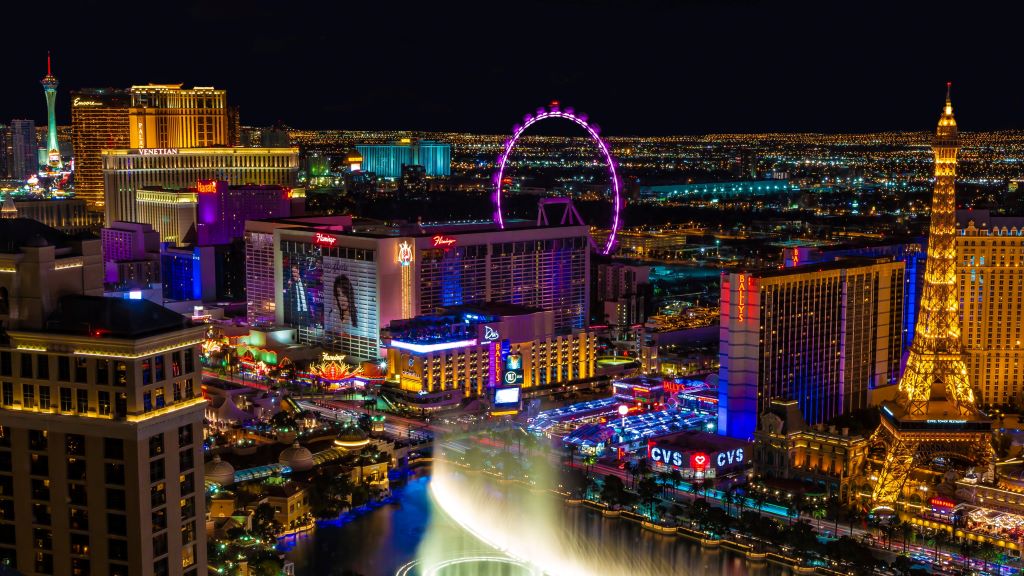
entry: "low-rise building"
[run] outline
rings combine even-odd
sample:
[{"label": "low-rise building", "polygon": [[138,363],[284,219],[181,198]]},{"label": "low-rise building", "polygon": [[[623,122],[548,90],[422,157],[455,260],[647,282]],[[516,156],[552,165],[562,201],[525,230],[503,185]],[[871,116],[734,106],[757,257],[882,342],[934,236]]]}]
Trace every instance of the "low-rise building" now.
[{"label": "low-rise building", "polygon": [[868,455],[868,441],[864,436],[849,433],[848,429],[837,430],[834,426],[827,429],[823,425],[812,428],[806,425],[796,400],[773,400],[768,411],[761,415],[759,428],[754,435],[755,465],[758,473],[769,477],[798,480],[820,486],[823,492],[836,495],[844,502],[851,502],[856,496],[855,483]]}]

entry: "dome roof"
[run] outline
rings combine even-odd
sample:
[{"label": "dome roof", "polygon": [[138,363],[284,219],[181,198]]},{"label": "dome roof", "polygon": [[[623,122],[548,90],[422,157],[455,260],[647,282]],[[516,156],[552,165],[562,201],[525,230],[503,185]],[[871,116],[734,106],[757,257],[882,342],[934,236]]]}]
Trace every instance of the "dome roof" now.
[{"label": "dome roof", "polygon": [[234,478],[235,468],[228,462],[222,461],[219,455],[215,455],[213,459],[205,464],[204,469],[205,480],[223,486],[234,484]]},{"label": "dome roof", "polygon": [[312,453],[307,448],[302,446],[296,441],[294,444],[281,452],[279,456],[279,463],[290,467],[293,471],[298,472],[309,470],[313,467],[314,463]]},{"label": "dome roof", "polygon": [[360,428],[352,422],[346,423],[338,434],[334,442],[335,445],[347,449],[358,449],[368,445],[369,441],[368,435]]}]

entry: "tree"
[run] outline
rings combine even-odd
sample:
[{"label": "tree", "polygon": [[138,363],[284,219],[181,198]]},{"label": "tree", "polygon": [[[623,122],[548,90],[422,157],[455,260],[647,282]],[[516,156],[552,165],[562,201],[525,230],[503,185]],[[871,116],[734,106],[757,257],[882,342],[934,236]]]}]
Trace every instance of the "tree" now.
[{"label": "tree", "polygon": [[763,507],[767,499],[766,493],[762,490],[755,490],[751,497],[760,517],[762,515]]},{"label": "tree", "polygon": [[819,532],[821,529],[821,520],[826,518],[827,513],[824,507],[819,506],[814,508],[812,512],[812,516],[818,521],[818,526]]},{"label": "tree", "polygon": [[265,538],[275,538],[282,528],[275,518],[275,512],[272,506],[267,503],[261,503],[255,510],[253,516],[252,525],[253,531]]},{"label": "tree", "polygon": [[931,540],[934,542],[934,560],[936,564],[938,560],[939,551],[942,545],[949,541],[949,534],[945,530],[939,529],[935,533]]},{"label": "tree", "polygon": [[613,475],[604,476],[604,481],[601,493],[601,499],[611,507],[622,504],[625,500],[625,485],[620,477]]},{"label": "tree", "polygon": [[984,564],[983,571],[988,572],[988,566],[989,562],[994,561],[999,554],[995,546],[990,541],[984,541],[978,548],[976,556],[983,560]]},{"label": "tree", "polygon": [[638,489],[638,494],[640,499],[641,505],[646,505],[648,509],[648,514],[653,516],[653,505],[657,498],[659,487],[657,481],[653,478],[649,477],[645,477],[639,482]]},{"label": "tree", "polygon": [[901,534],[903,542],[903,553],[906,554],[908,549],[908,540],[914,532],[914,525],[909,522],[901,522],[899,525],[899,530]]}]

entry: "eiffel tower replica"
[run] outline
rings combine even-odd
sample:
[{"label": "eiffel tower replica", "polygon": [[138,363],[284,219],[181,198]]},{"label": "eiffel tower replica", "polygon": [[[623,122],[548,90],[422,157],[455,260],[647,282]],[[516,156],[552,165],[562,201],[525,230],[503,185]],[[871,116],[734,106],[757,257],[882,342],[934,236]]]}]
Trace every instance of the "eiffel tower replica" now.
[{"label": "eiffel tower replica", "polygon": [[961,353],[961,337],[957,283],[957,259],[955,239],[955,180],[958,148],[958,135],[947,83],[946,99],[933,142],[935,184],[933,194],[925,278],[918,319],[904,374],[898,383],[898,400],[882,404],[881,424],[873,436],[871,443],[885,447],[884,464],[872,494],[872,511],[878,513],[894,513],[905,483],[914,468],[930,464],[937,458],[966,463],[976,468],[986,468],[986,475],[992,475],[994,455],[991,443],[991,420],[976,408],[974,394]]}]

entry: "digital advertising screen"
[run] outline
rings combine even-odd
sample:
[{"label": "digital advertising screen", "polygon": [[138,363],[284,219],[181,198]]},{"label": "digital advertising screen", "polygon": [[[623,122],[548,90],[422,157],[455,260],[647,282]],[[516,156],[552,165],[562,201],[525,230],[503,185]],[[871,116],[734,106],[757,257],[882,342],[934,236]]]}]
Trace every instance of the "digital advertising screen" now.
[{"label": "digital advertising screen", "polygon": [[323,323],[323,304],[321,276],[321,256],[315,253],[304,254],[290,253],[282,253],[283,281],[283,317],[284,323],[303,327],[321,328]]},{"label": "digital advertising screen", "polygon": [[506,357],[503,374],[503,384],[507,386],[518,386],[522,384],[524,379],[522,360],[522,355],[518,354],[510,354]]},{"label": "digital advertising screen", "polygon": [[374,262],[361,261],[325,256],[323,260],[323,285],[325,294],[324,313],[325,330],[332,333],[354,335],[376,340],[379,334],[376,266]]},{"label": "digital advertising screen", "polygon": [[520,387],[514,387],[512,388],[502,388],[496,389],[494,404],[497,405],[507,405],[518,404],[520,399]]}]

